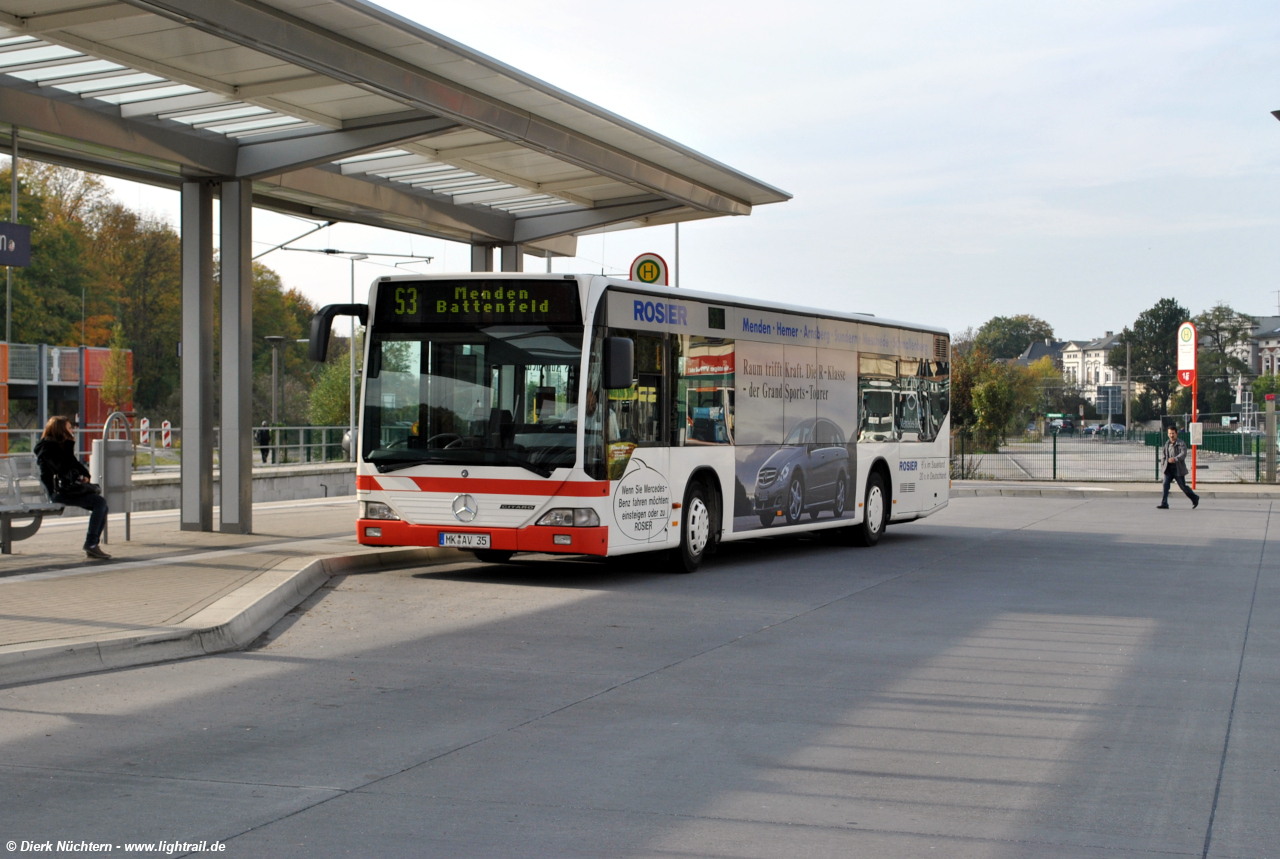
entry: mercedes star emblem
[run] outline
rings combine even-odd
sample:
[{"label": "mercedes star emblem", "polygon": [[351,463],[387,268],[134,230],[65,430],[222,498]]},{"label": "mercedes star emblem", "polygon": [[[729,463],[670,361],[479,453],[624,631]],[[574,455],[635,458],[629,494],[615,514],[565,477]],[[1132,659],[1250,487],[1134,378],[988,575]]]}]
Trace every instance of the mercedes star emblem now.
[{"label": "mercedes star emblem", "polygon": [[454,498],[452,504],[452,511],[455,518],[462,522],[469,522],[473,521],[477,514],[478,508],[477,503],[471,495],[467,494],[461,494]]}]

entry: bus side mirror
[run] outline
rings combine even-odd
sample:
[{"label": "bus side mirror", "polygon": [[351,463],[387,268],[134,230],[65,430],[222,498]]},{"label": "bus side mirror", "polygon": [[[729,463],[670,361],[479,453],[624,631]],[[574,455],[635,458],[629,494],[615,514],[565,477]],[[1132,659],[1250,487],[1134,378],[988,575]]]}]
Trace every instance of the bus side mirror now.
[{"label": "bus side mirror", "polygon": [[362,325],[367,325],[368,315],[368,304],[336,304],[325,306],[312,317],[309,337],[308,358],[312,361],[322,363],[326,360],[328,344],[333,321],[338,316],[356,316]]},{"label": "bus side mirror", "polygon": [[615,337],[606,337],[604,341],[603,372],[603,388],[608,389],[623,389],[631,387],[635,379],[634,364],[634,342],[631,338]]}]

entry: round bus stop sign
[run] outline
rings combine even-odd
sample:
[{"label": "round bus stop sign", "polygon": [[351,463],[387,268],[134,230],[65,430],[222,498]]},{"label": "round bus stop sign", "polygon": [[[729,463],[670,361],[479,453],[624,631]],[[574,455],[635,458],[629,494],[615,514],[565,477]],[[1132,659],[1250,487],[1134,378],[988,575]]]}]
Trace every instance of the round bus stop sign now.
[{"label": "round bus stop sign", "polygon": [[1195,379],[1197,367],[1197,339],[1195,325],[1190,322],[1184,322],[1179,326],[1177,334],[1177,375],[1179,383],[1184,386],[1191,386]]},{"label": "round bus stop sign", "polygon": [[668,269],[665,260],[657,254],[645,253],[637,257],[632,263],[630,269],[630,280],[647,284],[668,285]]}]

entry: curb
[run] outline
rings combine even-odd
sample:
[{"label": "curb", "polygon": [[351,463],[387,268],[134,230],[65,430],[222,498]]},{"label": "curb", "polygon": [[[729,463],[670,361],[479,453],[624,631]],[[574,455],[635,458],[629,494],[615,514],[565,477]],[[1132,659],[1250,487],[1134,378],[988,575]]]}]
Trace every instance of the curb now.
[{"label": "curb", "polygon": [[169,661],[236,650],[246,647],[334,575],[411,565],[432,565],[461,559],[466,554],[458,550],[429,547],[389,549],[310,559],[303,557],[289,558],[176,625],[114,634],[91,640],[78,639],[0,646],[0,686]]}]

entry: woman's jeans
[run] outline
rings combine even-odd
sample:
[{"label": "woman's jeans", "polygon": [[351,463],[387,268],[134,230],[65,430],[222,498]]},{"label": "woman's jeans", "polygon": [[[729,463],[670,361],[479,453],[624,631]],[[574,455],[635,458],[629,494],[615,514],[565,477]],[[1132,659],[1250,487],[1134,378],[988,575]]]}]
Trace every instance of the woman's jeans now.
[{"label": "woman's jeans", "polygon": [[103,496],[97,493],[86,493],[71,495],[58,493],[53,496],[53,501],[67,506],[73,506],[88,510],[91,512],[84,548],[88,549],[99,545],[101,535],[106,523],[108,512],[107,502]]}]

